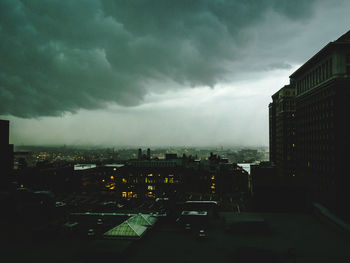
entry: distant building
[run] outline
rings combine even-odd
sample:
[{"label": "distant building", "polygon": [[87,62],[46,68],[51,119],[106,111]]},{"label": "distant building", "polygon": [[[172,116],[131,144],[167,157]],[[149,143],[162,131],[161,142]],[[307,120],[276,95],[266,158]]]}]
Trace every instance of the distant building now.
[{"label": "distant building", "polygon": [[140,147],[138,150],[138,159],[141,160],[142,158],[142,151]]},{"label": "distant building", "polygon": [[89,191],[104,190],[116,192],[121,198],[146,198],[169,197],[175,193],[184,195],[186,193],[193,193],[205,195],[209,198],[215,196],[237,195],[243,192],[248,192],[248,173],[236,164],[228,162],[227,158],[220,158],[220,156],[211,154],[208,160],[199,161],[191,157],[184,156],[180,158],[175,154],[167,154],[165,159],[156,158],[152,159],[131,159],[123,165],[108,165],[100,166],[84,164],[84,165],[74,165],[74,174],[79,175],[73,178],[78,178],[80,183],[79,191]]}]

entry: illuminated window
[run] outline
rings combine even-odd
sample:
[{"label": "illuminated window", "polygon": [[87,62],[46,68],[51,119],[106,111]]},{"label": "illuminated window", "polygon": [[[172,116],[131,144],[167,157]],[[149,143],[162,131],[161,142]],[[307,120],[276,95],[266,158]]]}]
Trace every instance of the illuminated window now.
[{"label": "illuminated window", "polygon": [[215,176],[213,174],[211,178],[213,181],[215,178]]},{"label": "illuminated window", "polygon": [[122,182],[125,183],[127,183],[127,180],[124,178],[122,178]]},{"label": "illuminated window", "polygon": [[149,174],[146,176],[152,177],[153,175],[154,174]]},{"label": "illuminated window", "polygon": [[146,189],[151,190],[155,190],[155,186],[151,185],[148,185],[148,188]]},{"label": "illuminated window", "polygon": [[127,193],[126,192],[122,192],[122,197],[125,198],[127,197]]},{"label": "illuminated window", "polygon": [[295,146],[294,142],[292,145],[293,149]]},{"label": "illuminated window", "polygon": [[164,179],[164,183],[168,183],[168,178],[166,176]]},{"label": "illuminated window", "polygon": [[110,176],[110,179],[113,180],[114,180],[114,176]]},{"label": "illuminated window", "polygon": [[112,169],[115,171],[118,169],[114,168]]},{"label": "illuminated window", "polygon": [[310,167],[310,161],[307,162],[307,167]]},{"label": "illuminated window", "polygon": [[170,177],[171,177],[175,176],[172,174],[167,175]]},{"label": "illuminated window", "polygon": [[292,176],[295,177],[295,174],[293,172]]},{"label": "illuminated window", "polygon": [[155,194],[154,196],[153,192],[149,192],[145,195],[150,198],[155,198]]},{"label": "illuminated window", "polygon": [[169,178],[169,183],[174,183],[174,178]]}]

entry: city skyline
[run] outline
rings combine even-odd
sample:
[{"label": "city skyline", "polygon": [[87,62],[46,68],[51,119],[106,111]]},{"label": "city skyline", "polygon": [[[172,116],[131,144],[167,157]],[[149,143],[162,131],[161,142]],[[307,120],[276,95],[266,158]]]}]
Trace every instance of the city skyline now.
[{"label": "city skyline", "polygon": [[11,124],[10,142],[16,145],[83,145],[160,146],[164,145],[183,146],[268,146],[268,112],[265,108],[271,100],[271,95],[288,82],[288,77],[302,64],[325,45],[347,31],[350,20],[347,13],[350,4],[345,1],[336,1],[337,5],[320,0],[312,1],[297,1],[292,5],[286,1],[261,1],[257,3],[244,4],[237,1],[201,1],[197,4],[165,2],[157,5],[151,1],[132,5],[116,2],[115,6],[106,1],[63,3],[53,1],[49,3],[36,5],[17,1],[5,1],[1,3],[0,36],[5,40],[0,47],[1,61],[0,88],[0,119],[9,119]]}]

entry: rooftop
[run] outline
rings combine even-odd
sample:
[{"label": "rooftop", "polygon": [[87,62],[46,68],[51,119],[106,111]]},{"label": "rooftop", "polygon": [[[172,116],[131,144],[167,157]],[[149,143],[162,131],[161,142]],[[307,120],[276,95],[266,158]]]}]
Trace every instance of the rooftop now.
[{"label": "rooftop", "polygon": [[[11,258],[13,262],[33,261],[41,262],[110,262],[117,259],[121,262],[141,262],[150,259],[154,262],[350,262],[350,254],[347,250],[350,246],[350,238],[345,233],[338,230],[331,225],[322,222],[319,218],[312,214],[298,213],[243,213],[221,212],[219,217],[210,221],[206,231],[208,236],[205,240],[199,237],[199,229],[192,228],[189,233],[181,226],[169,221],[160,222],[140,239],[135,241],[125,240],[113,240],[72,238],[66,239],[57,238],[53,239],[45,238],[38,240],[26,230],[16,226],[10,232],[9,228],[5,228],[2,238],[5,256]],[[269,226],[269,232],[252,232],[248,233],[227,231],[227,227],[236,222],[265,223]]]}]

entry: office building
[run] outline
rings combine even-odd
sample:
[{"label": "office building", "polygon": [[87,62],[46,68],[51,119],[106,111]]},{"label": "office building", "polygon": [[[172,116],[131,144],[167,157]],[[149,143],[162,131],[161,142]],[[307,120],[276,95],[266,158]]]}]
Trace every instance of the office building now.
[{"label": "office building", "polygon": [[270,132],[270,161],[276,165],[278,176],[295,176],[295,148],[296,144],[295,131],[295,88],[291,85],[286,85],[272,96],[273,102],[269,106]]},{"label": "office building", "polygon": [[[350,182],[347,163],[350,144],[350,126],[348,122],[350,108],[350,30],[335,41],[329,43],[290,76],[290,86],[295,90],[295,118],[294,122],[295,128],[295,176],[303,179],[305,184],[309,186],[310,201],[319,202],[339,213],[346,214],[345,204],[350,198],[349,192]],[[273,96],[273,102],[269,105],[270,117],[270,155],[271,161],[276,162],[277,170],[283,170],[284,151],[278,150],[281,145],[288,145],[291,137],[278,135],[278,109]]]},{"label": "office building", "polygon": [[290,80],[296,88],[296,104],[297,154],[297,171],[299,176],[307,176],[313,186],[313,197],[328,206],[341,211],[349,195],[347,189],[350,185],[347,163],[347,155],[350,145],[350,127],[347,122],[350,111],[350,31],[328,44],[290,76]]}]

